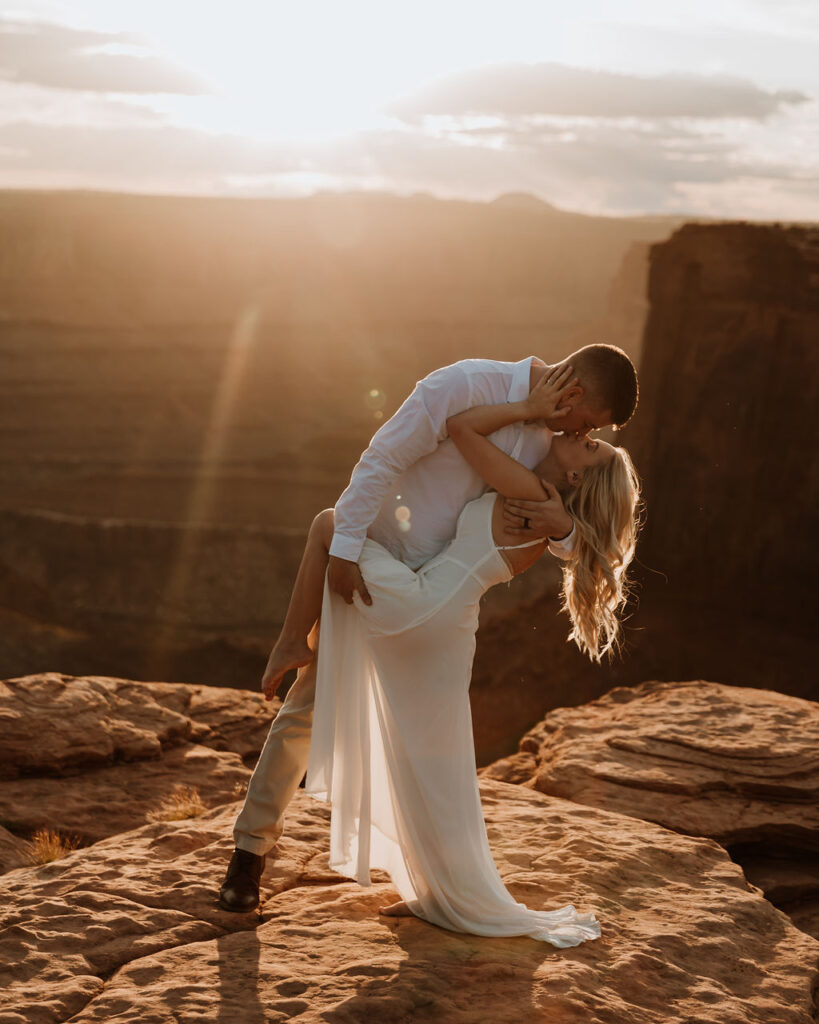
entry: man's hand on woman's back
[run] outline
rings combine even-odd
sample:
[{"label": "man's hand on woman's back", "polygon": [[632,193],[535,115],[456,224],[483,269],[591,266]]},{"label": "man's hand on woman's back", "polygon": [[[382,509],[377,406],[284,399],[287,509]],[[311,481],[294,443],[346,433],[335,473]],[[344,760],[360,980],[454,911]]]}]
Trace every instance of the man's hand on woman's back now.
[{"label": "man's hand on woman's back", "polygon": [[331,591],[341,596],[347,604],[353,604],[353,592],[357,590],[364,603],[371,606],[372,601],[357,563],[334,556],[330,556],[328,566],[328,584]]},{"label": "man's hand on woman's back", "polygon": [[572,530],[572,521],[565,510],[559,493],[551,483],[541,479],[541,483],[548,496],[544,501],[536,501],[505,498],[503,512],[505,529],[510,533],[525,535],[532,538],[564,539]]}]

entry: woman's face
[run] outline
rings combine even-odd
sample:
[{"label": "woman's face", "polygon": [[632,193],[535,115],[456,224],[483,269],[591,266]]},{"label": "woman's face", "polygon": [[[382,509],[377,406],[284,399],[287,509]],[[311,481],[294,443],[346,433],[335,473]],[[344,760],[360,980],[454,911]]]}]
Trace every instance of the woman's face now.
[{"label": "woman's face", "polygon": [[548,458],[562,481],[572,488],[580,483],[587,468],[604,463],[615,456],[615,447],[604,441],[588,437],[582,437],[575,434],[558,434],[553,437]]}]

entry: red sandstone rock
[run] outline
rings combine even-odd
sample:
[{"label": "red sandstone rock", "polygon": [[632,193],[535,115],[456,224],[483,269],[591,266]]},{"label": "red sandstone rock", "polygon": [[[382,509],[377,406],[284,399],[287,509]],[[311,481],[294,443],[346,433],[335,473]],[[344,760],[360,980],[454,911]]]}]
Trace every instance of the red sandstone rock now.
[{"label": "red sandstone rock", "polygon": [[27,843],[9,831],[4,827],[0,826],[0,873],[28,864],[29,860]]},{"label": "red sandstone rock", "polygon": [[388,883],[365,889],[326,870],[327,807],[297,793],[278,858],[271,858],[264,876],[262,924],[254,915],[229,915],[216,909],[215,897],[230,848],[229,834],[236,803],[190,822],[154,824],[101,842],[44,868],[17,870],[0,879],[0,902],[10,908],[9,926],[0,940],[0,962],[18,961],[5,977],[6,1018],[40,1024],[135,1021],[162,1024],[168,1020],[325,1020],[372,1021],[407,1018],[446,1021],[594,1020],[604,1024],[659,1021],[810,1024],[819,958],[819,945],[768,903],[714,841],[680,835],[653,824],[483,778],[481,790],[491,847],[503,879],[517,898],[543,910],[570,902],[582,909],[594,909],[601,922],[602,938],[565,951],[525,938],[493,939],[455,934],[416,920],[378,918],[377,906],[392,899]]},{"label": "red sandstone rock", "polygon": [[649,820],[686,834],[708,836],[724,844],[767,838],[804,843],[819,851],[819,705],[773,692],[695,681],[684,683],[646,682],[632,688],[620,687],[581,707],[555,709],[520,741],[521,757],[505,759],[483,771],[490,777],[502,778],[537,765],[526,783],[543,792]]},{"label": "red sandstone rock", "polygon": [[769,897],[798,912],[800,922],[819,938],[819,875],[808,866],[819,857],[819,704],[773,692],[695,681],[684,683],[646,682],[634,687],[617,687],[596,701],[579,707],[556,709],[521,739],[519,752],[482,770],[485,776],[522,784],[548,794],[652,821],[684,834],[710,837],[728,848],[742,864],[779,857],[776,875],[760,866],[752,875],[758,877]]},{"label": "red sandstone rock", "polygon": [[819,572],[819,549],[810,532],[819,500],[819,462],[812,453],[819,396],[819,227],[763,224],[687,224],[650,250],[649,308],[642,348],[639,407],[619,440],[630,450],[644,482],[647,521],[637,549],[642,586],[639,608],[631,625],[638,678],[715,678],[725,683],[769,688],[813,699],[819,697],[815,667],[815,581]]},{"label": "red sandstone rock", "polygon": [[186,742],[197,742],[220,750],[233,750],[243,758],[258,754],[280,701],[266,702],[261,694],[178,683],[146,682],[99,676],[80,677],[51,672],[0,681],[0,777],[13,778],[20,775],[61,773],[76,766],[87,767],[160,756],[163,749]]},{"label": "red sandstone rock", "polygon": [[219,751],[197,744],[186,744],[169,750],[159,758],[97,767],[63,776],[30,776],[3,781],[0,787],[0,818],[18,833],[29,835],[39,828],[48,827],[80,840],[83,845],[138,827],[146,822],[146,815],[156,808],[180,786],[195,787],[206,807],[213,807],[243,795],[251,773],[236,753]]},{"label": "red sandstone rock", "polygon": [[191,719],[157,699],[168,684],[150,687],[143,683],[97,677],[77,678],[54,672],[4,681],[0,686],[0,711],[2,726],[0,749],[0,767],[7,778],[35,772],[54,773],[76,766],[111,763],[115,760],[134,760],[159,756],[163,746],[190,740],[194,729]]},{"label": "red sandstone rock", "polygon": [[[136,681],[105,677],[74,677],[59,673],[46,673],[0,682],[0,819],[12,831],[27,837],[40,827],[52,828],[85,844],[138,826],[180,785],[195,787],[208,808],[231,800],[244,793],[251,768],[281,702],[266,702],[261,694],[210,687]],[[16,866],[16,859],[0,857],[0,865]]]},{"label": "red sandstone rock", "polygon": [[[215,899],[232,847],[231,826],[239,805],[231,804],[189,821],[156,823],[104,840],[44,866],[14,870],[0,879],[0,903],[4,908],[4,930],[0,935],[0,964],[0,1021],[24,1020],[36,1024],[65,1021],[104,989],[104,979],[125,963],[177,945],[194,943],[253,925],[249,916],[220,912]],[[279,855],[265,873],[266,893],[275,893],[298,885],[309,865],[326,846],[327,814],[323,807],[301,794],[289,816],[290,833],[281,843]]]}]

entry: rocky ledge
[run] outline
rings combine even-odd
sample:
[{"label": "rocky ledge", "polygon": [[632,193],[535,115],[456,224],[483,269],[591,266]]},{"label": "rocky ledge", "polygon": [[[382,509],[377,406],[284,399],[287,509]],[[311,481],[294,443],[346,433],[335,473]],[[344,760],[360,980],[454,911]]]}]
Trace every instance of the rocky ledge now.
[{"label": "rocky ledge", "polygon": [[678,683],[649,681],[634,687],[617,687],[599,699],[578,707],[555,709],[521,739],[518,752],[481,770],[485,776],[515,783],[582,804],[649,820],[681,834],[714,838],[742,865],[747,877],[757,885],[805,931],[819,938],[819,704],[771,691],[696,681]]},{"label": "rocky ledge", "polygon": [[[266,702],[261,694],[207,686],[139,681],[97,676],[78,677],[57,673],[47,673],[0,681],[0,824],[13,833],[27,837],[38,828],[53,828],[86,844],[146,823],[146,815],[179,786],[196,786],[206,806],[221,804],[241,796],[280,701]],[[17,859],[12,845],[0,839],[0,870],[14,865]]]},{"label": "rocky ledge", "polygon": [[[101,837],[93,840],[80,803],[84,777],[94,802],[99,773],[120,769],[135,785],[147,766],[193,746],[235,757],[236,770],[247,772],[255,743],[239,734],[262,736],[271,711],[258,694],[50,674],[7,682],[2,719],[7,774],[16,766],[28,771],[3,784],[74,778],[74,802],[62,814],[85,845],[46,865],[16,867],[0,877],[4,921],[0,941],[0,1024],[66,1024],[189,1021],[378,1021],[517,1022],[526,1019],[600,1024],[690,1022],[729,1024],[810,1024],[816,1020],[819,943],[772,903],[714,837],[684,833],[670,821],[645,820],[636,801],[629,807],[605,807],[586,798],[540,792],[532,784],[559,755],[559,744],[548,757],[549,735],[567,743],[605,728],[600,703],[566,710],[562,729],[544,728],[541,740],[510,761],[526,785],[481,775],[480,785],[490,843],[500,873],[515,898],[538,910],[569,904],[598,915],[602,937],[565,951],[527,938],[491,939],[452,933],[413,919],[381,919],[376,908],[395,896],[386,875],[365,889],[327,869],[328,809],[299,790],[288,813],[286,831],[265,869],[260,914],[234,915],[218,910],[217,892],[232,846],[231,828],[240,803],[200,780],[209,808],[194,818],[143,824],[115,834],[103,806],[95,812]],[[654,684],[608,695],[609,722],[634,703],[628,735],[635,779],[638,753],[650,781],[653,761],[675,730],[662,705],[688,707],[689,739],[677,735],[681,747],[711,735],[710,756],[698,758],[712,781],[724,772],[724,790],[737,783],[727,770],[752,753],[757,720],[769,715],[770,737],[787,724],[783,708],[761,702],[760,691],[736,691],[736,702],[748,701],[743,719],[718,714],[714,684]],[[800,774],[810,774],[811,722],[802,720],[803,752],[794,737],[788,747],[794,791]],[[44,788],[22,794],[32,805],[5,809],[33,823],[57,813]],[[52,742],[33,726],[30,717],[51,706]],[[11,845],[26,843],[28,830],[6,820]],[[783,773],[771,777],[771,800],[782,802]],[[606,744],[588,742],[587,756],[600,758]],[[702,781],[703,820],[709,820],[708,786]],[[123,780],[119,803],[129,801],[133,785]],[[653,694],[654,716],[636,715]],[[628,745],[613,743],[610,764]],[[145,793],[138,800],[143,817],[149,801]],[[811,827],[807,806],[800,826]]]}]

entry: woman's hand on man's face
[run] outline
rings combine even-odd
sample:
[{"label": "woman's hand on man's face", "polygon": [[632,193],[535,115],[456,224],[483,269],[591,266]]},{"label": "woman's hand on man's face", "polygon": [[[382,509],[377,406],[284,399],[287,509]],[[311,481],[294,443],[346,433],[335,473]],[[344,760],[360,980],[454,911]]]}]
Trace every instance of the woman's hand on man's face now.
[{"label": "woman's hand on man's face", "polygon": [[577,378],[572,378],[572,368],[569,364],[563,367],[558,366],[544,374],[531,390],[525,402],[531,413],[526,420],[537,421],[557,420],[568,415],[571,411],[570,407],[558,408],[564,394],[569,389],[578,383]]}]

